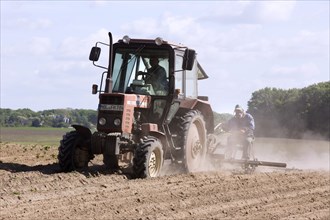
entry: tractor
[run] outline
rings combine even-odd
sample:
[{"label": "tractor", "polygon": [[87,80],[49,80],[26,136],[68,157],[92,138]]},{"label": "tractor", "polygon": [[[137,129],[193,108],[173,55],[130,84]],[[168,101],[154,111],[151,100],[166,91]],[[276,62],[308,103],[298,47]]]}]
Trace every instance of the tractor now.
[{"label": "tractor", "polygon": [[[96,155],[103,155],[103,162],[107,169],[112,170],[129,172],[133,178],[147,178],[160,176],[164,167],[164,161],[169,161],[179,170],[187,173],[200,171],[206,161],[221,166],[226,163],[235,164],[241,164],[248,173],[252,171],[258,166],[265,166],[286,167],[286,163],[277,163],[253,160],[228,159],[224,157],[224,153],[218,153],[224,146],[219,138],[218,125],[214,127],[214,119],[213,112],[207,96],[198,96],[198,81],[209,78],[198,61],[196,51],[183,45],[170,42],[158,37],[154,39],[132,39],[126,35],[114,44],[111,32],[109,32],[109,43],[97,42],[92,48],[88,59],[96,66],[104,70],[101,75],[100,85],[92,84],[92,94],[98,94],[99,99],[96,131],[92,132],[89,128],[79,125],[71,125],[75,130],[66,133],[60,142],[58,157],[60,171],[67,172],[85,168]],[[153,62],[156,57],[158,68],[162,69],[163,77],[152,76]],[[100,65],[101,49],[109,50],[105,65]]]},{"label": "tractor", "polygon": [[[155,39],[135,39],[125,36],[114,44],[111,32],[109,32],[109,43],[97,42],[92,48],[88,59],[96,66],[104,70],[101,76],[100,85],[92,84],[92,94],[98,94],[99,99],[96,131],[92,132],[89,128],[79,125],[71,125],[75,130],[66,133],[60,143],[58,155],[59,164],[61,171],[67,172],[87,167],[89,162],[97,155],[102,154],[105,166],[111,170],[121,170],[121,164],[127,164],[133,178],[146,178],[160,176],[165,160],[169,160],[185,172],[195,172],[199,170],[208,152],[208,140],[214,131],[214,123],[213,112],[207,96],[198,96],[198,80],[209,78],[197,60],[197,53],[192,49],[180,44],[171,43],[159,37]],[[151,59],[156,56],[160,65],[165,71],[166,88],[158,89],[153,82],[148,81]],[[100,65],[101,50],[109,50],[106,65]]]}]

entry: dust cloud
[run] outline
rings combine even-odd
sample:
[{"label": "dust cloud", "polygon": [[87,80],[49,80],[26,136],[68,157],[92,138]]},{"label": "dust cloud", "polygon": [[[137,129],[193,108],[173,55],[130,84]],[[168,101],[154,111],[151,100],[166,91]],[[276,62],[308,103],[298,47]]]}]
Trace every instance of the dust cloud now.
[{"label": "dust cloud", "polygon": [[[309,170],[330,171],[330,142],[322,140],[285,139],[283,138],[256,138],[254,144],[254,152],[255,158],[259,161],[286,163],[287,165],[286,170]],[[219,171],[227,172],[227,171],[231,172],[240,169],[240,165],[230,164],[223,164],[218,166],[217,162],[208,157],[199,168],[198,172]],[[183,169],[178,165],[171,164],[170,160],[165,162],[162,171],[162,175],[167,175],[184,173]],[[258,166],[255,172],[269,172],[283,170],[285,168]],[[227,134],[219,138],[222,144],[226,144]],[[218,149],[214,152],[217,154],[223,154],[223,149]],[[241,157],[241,152],[236,152],[237,159]]]},{"label": "dust cloud", "polygon": [[316,140],[294,139],[267,138],[266,138],[256,138],[254,147],[257,160],[272,161],[277,162],[275,161],[283,162],[287,163],[287,168],[309,170],[325,170],[329,171],[330,163],[330,142],[323,140]]}]

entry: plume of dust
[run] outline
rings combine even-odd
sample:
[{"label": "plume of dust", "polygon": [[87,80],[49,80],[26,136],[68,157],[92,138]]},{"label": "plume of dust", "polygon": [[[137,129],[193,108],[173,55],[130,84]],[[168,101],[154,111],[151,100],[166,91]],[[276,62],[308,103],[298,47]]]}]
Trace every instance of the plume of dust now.
[{"label": "plume of dust", "polygon": [[295,139],[268,138],[267,138],[257,138],[254,146],[256,158],[259,160],[275,162],[283,162],[287,164],[287,168],[299,169],[308,170],[330,170],[330,142],[325,140]]},{"label": "plume of dust", "polygon": [[[330,171],[330,141],[317,139],[297,139],[275,138],[259,138],[257,137],[254,142],[253,150],[255,157],[258,161],[279,162],[287,164],[287,168],[291,169],[310,170],[321,170]],[[238,165],[226,164],[220,167],[207,157],[200,168],[200,171],[228,171],[238,168]],[[164,163],[164,167],[162,173],[164,175],[179,174],[184,172],[180,167],[170,164],[172,163],[168,161]],[[258,166],[256,172],[260,171],[263,172],[270,172],[278,169],[271,167],[266,167]],[[226,144],[227,136],[225,135],[218,139],[222,144]]]}]

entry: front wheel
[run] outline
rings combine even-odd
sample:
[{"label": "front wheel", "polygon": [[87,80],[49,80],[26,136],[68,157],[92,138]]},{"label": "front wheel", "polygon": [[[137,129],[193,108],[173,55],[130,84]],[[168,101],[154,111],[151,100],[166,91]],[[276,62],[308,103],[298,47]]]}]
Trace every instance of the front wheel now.
[{"label": "front wheel", "polygon": [[60,169],[63,172],[69,172],[74,170],[83,168],[88,166],[88,162],[90,161],[91,157],[89,149],[88,140],[81,135],[76,131],[72,131],[65,134],[60,142],[60,145],[58,149],[59,153],[58,154],[58,158]]},{"label": "front wheel", "polygon": [[137,178],[144,178],[155,177],[160,176],[160,173],[163,165],[164,159],[163,154],[163,148],[162,144],[159,139],[149,136],[144,138],[140,144],[138,144],[136,149],[135,149],[133,161],[133,168],[134,176]]}]

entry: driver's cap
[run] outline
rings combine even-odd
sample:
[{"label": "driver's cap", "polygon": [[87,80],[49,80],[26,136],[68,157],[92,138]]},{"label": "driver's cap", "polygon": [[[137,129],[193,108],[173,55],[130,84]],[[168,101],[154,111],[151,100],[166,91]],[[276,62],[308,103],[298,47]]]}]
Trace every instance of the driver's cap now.
[{"label": "driver's cap", "polygon": [[241,106],[237,104],[235,107],[234,111],[237,112],[243,112],[244,111],[242,107]]}]

